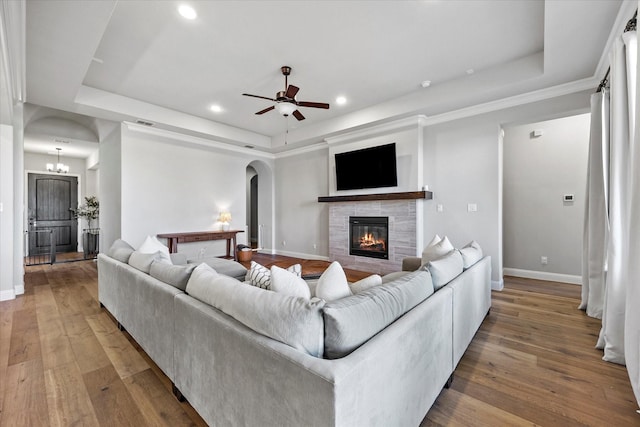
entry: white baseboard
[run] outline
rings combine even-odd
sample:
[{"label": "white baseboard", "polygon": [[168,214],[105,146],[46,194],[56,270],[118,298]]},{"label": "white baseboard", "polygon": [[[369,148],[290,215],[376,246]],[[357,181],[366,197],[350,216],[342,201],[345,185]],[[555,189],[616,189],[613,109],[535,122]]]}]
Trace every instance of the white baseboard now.
[{"label": "white baseboard", "polygon": [[504,281],[505,280],[501,279],[497,281],[492,280],[491,283],[491,288],[492,290],[501,291],[504,289]]},{"label": "white baseboard", "polygon": [[15,299],[15,295],[16,297],[14,290],[3,290],[5,291],[0,291],[0,301],[4,301],[11,300]]},{"label": "white baseboard", "polygon": [[316,260],[329,261],[329,258],[325,256],[322,256],[314,254],[310,254],[294,252],[278,250],[272,252],[274,253],[274,254],[293,257],[310,260]]},{"label": "white baseboard", "polygon": [[23,295],[25,291],[24,284],[22,284],[14,287],[15,295]]},{"label": "white baseboard", "polygon": [[540,280],[566,283],[580,285],[582,284],[582,276],[546,272],[509,268],[503,268],[503,275],[534,279]]}]

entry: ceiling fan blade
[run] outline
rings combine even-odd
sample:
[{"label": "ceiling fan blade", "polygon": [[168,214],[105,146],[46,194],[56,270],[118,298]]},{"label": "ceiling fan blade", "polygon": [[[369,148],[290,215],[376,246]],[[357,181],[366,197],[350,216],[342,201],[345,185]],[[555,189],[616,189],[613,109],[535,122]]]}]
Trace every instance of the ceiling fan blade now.
[{"label": "ceiling fan blade", "polygon": [[306,118],[298,111],[300,110],[296,110],[291,114],[299,121],[303,120]]},{"label": "ceiling fan blade", "polygon": [[326,103],[299,101],[301,102],[297,102],[297,105],[304,107],[320,108],[325,109],[329,109],[330,105]]},{"label": "ceiling fan blade", "polygon": [[299,88],[293,85],[289,85],[287,88],[285,95],[288,98],[294,98],[297,93],[299,90]]},{"label": "ceiling fan blade", "polygon": [[253,97],[273,101],[275,102],[276,100],[272,98],[256,95],[249,94],[245,93],[241,94],[244,96],[246,96]]},{"label": "ceiling fan blade", "polygon": [[269,107],[264,109],[260,111],[255,113],[256,115],[260,115],[272,110],[276,107],[275,106],[271,106]]}]

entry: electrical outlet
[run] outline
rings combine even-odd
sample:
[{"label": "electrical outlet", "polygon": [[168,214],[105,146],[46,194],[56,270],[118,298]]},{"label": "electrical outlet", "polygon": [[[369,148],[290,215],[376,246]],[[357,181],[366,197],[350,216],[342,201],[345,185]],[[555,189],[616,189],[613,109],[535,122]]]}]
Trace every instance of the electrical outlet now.
[{"label": "electrical outlet", "polygon": [[546,265],[548,264],[548,260],[547,256],[541,256],[541,263],[542,265]]},{"label": "electrical outlet", "polygon": [[286,242],[284,239],[282,242],[282,246],[286,246]]},{"label": "electrical outlet", "polygon": [[441,204],[437,204],[436,207],[436,211],[439,212],[443,212],[443,205]]},{"label": "electrical outlet", "polygon": [[317,249],[317,244],[315,243],[314,242],[313,247],[314,250]]},{"label": "electrical outlet", "polygon": [[199,252],[199,258],[204,258],[205,253],[206,249],[207,248],[201,248]]},{"label": "electrical outlet", "polygon": [[473,203],[469,203],[467,207],[468,208],[468,212],[477,212],[478,208],[477,209],[477,204]]}]

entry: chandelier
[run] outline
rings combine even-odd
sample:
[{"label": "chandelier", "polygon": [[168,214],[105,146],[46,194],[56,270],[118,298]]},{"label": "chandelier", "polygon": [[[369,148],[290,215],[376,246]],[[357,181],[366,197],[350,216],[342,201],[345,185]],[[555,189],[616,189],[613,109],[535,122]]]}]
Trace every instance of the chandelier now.
[{"label": "chandelier", "polygon": [[64,173],[68,173],[69,171],[69,166],[64,164],[60,162],[60,154],[61,148],[56,148],[57,152],[57,163],[54,169],[54,163],[47,163],[46,166],[46,170],[50,172]]}]

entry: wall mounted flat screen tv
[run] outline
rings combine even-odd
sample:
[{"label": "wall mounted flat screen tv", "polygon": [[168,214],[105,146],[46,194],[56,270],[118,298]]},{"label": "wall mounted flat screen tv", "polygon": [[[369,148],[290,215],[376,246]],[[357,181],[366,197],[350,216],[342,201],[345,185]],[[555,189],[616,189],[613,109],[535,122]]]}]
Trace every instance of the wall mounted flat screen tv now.
[{"label": "wall mounted flat screen tv", "polygon": [[335,161],[337,190],[368,189],[368,188],[389,187],[397,186],[396,143],[389,144],[353,151],[335,154]]}]

